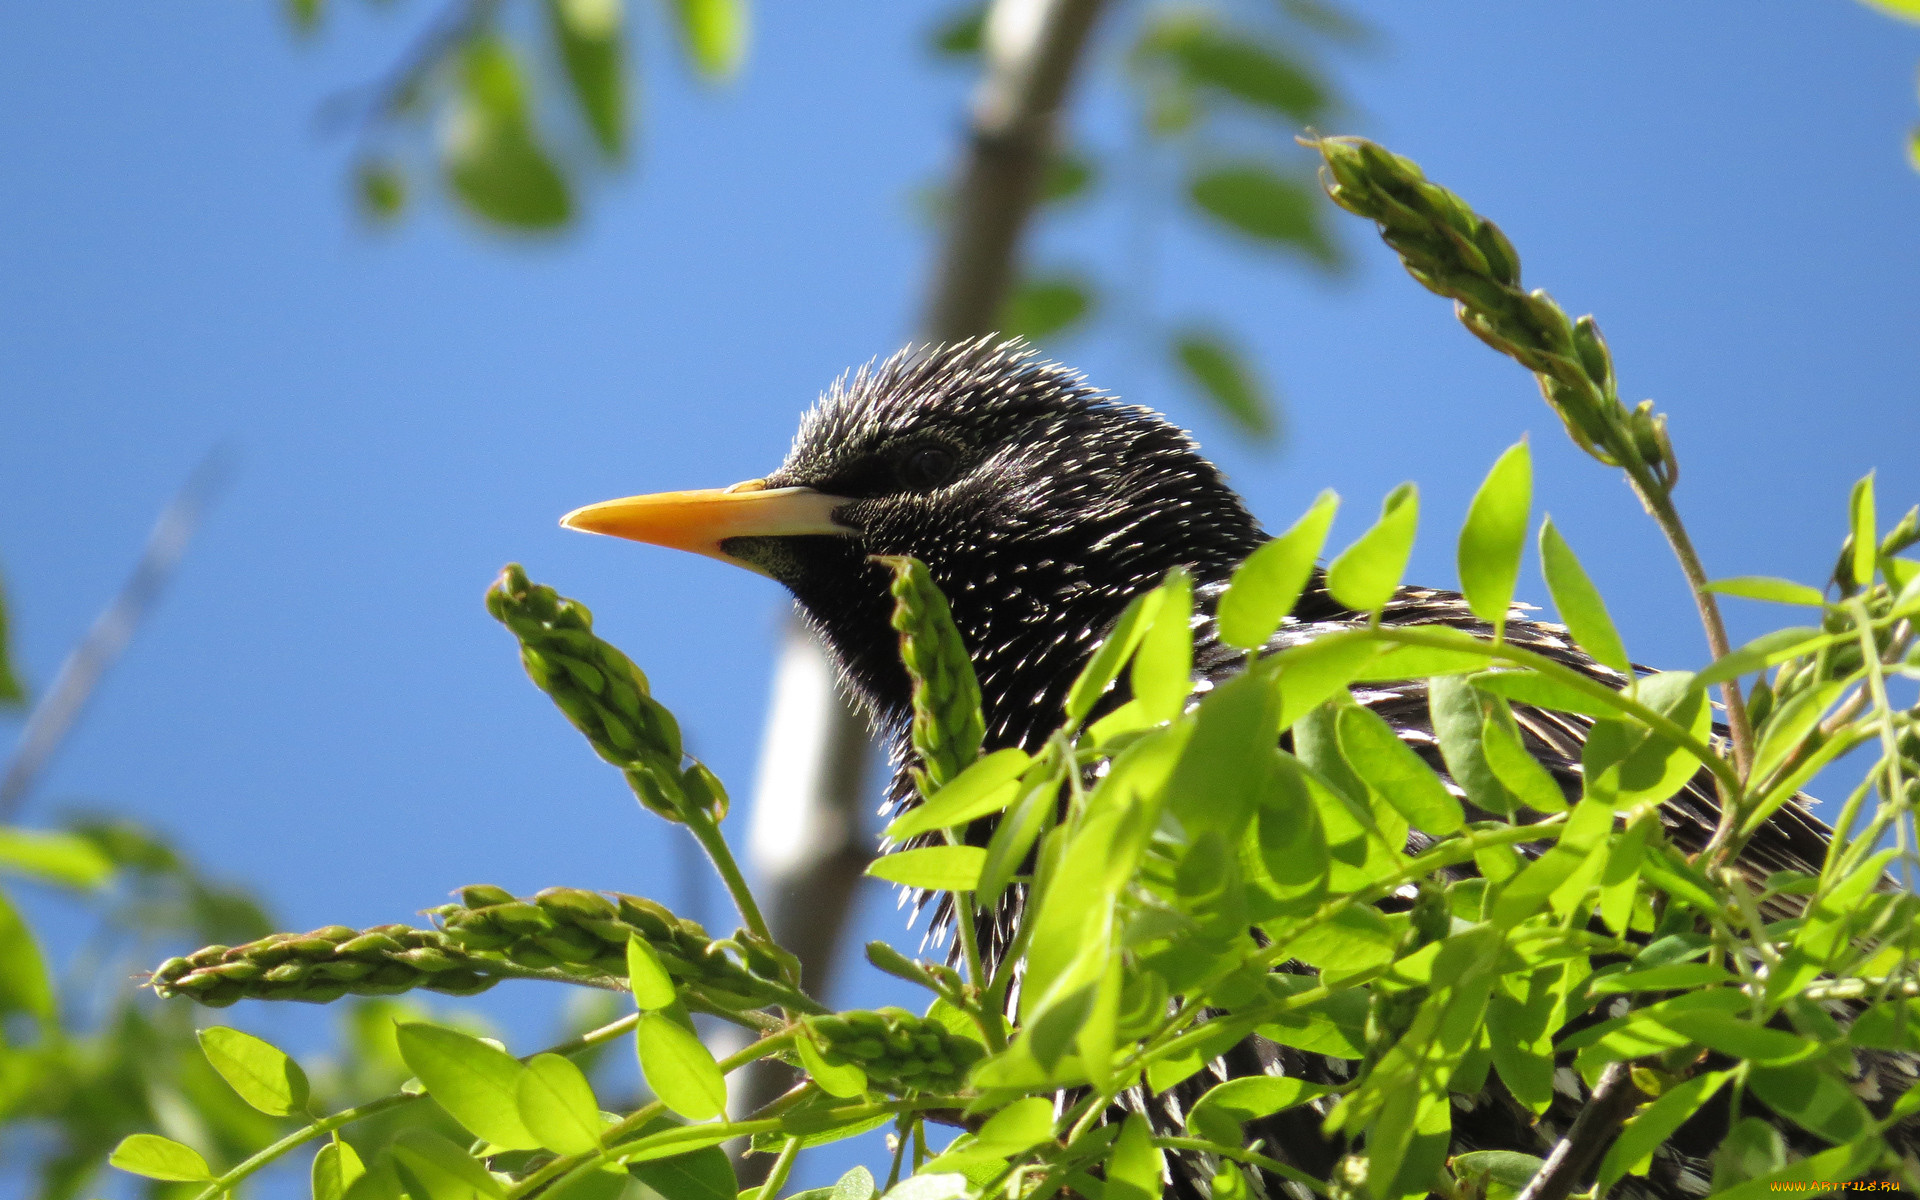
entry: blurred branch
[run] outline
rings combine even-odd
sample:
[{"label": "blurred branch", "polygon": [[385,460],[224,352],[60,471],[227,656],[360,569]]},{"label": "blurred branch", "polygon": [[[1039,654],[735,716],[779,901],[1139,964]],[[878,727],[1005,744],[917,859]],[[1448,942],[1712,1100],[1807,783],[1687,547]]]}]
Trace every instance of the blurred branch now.
[{"label": "blurred branch", "polygon": [[110,605],[98,616],[80,643],[63,663],[53,683],[32,709],[0,788],[0,823],[12,819],[54,753],[72,729],[100,680],[122,652],[164,588],[205,511],[225,483],[229,473],[226,457],[217,448],[200,463],[156,521],[134,570]]},{"label": "blurred branch", "polygon": [[[872,852],[863,839],[862,799],[872,750],[864,721],[838,692],[828,654],[806,628],[795,620],[788,627],[776,674],[756,786],[750,861],[766,886],[774,935],[802,958],[805,984],[816,996],[829,994],[832,961],[844,934],[861,867]],[[989,332],[1012,280],[1018,243],[1038,198],[1041,176],[1053,147],[1055,123],[1102,0],[997,0],[986,17],[985,70],[974,99],[966,151],[921,329],[928,340],[949,341]],[[751,1068],[737,1101],[739,1111],[752,1111],[782,1092],[790,1073],[764,1061]],[[754,1177],[754,1165],[747,1165],[742,1182]]]}]

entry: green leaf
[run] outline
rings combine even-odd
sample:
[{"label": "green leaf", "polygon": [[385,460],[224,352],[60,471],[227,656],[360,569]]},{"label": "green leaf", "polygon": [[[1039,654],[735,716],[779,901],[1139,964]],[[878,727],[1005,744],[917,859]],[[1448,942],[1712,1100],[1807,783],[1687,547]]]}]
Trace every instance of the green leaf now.
[{"label": "green leaf", "polygon": [[4,587],[0,585],[0,708],[16,707],[25,703],[28,694],[13,667],[8,605]]},{"label": "green leaf", "polygon": [[1244,161],[1210,168],[1197,173],[1189,182],[1189,197],[1200,210],[1228,228],[1263,242],[1290,246],[1302,250],[1325,267],[1336,264],[1339,255],[1322,226],[1317,189],[1300,180],[1283,176],[1263,162]]},{"label": "green leaf", "polygon": [[1312,121],[1327,109],[1327,90],[1306,69],[1284,57],[1276,47],[1262,44],[1246,31],[1221,32],[1196,22],[1183,22],[1159,32],[1157,48],[1178,64],[1189,83],[1223,93],[1250,106],[1270,110],[1289,119],[1289,124]]},{"label": "green leaf", "polygon": [[1380,716],[1362,705],[1342,705],[1337,718],[1337,732],[1341,753],[1357,775],[1380,798],[1400,812],[1418,830],[1433,835],[1445,835],[1458,831],[1466,821],[1460,804],[1430,767],[1408,746]]},{"label": "green leaf", "polygon": [[211,1180],[212,1174],[203,1157],[195,1150],[171,1139],[154,1134],[138,1133],[122,1138],[109,1157],[108,1164],[130,1173],[161,1181],[196,1182]]},{"label": "green leaf", "polygon": [[1708,1048],[1761,1065],[1787,1065],[1818,1053],[1818,1044],[1792,1033],[1771,1029],[1712,1008],[1667,1010],[1661,1005],[1645,1011],[1661,1024]]},{"label": "green leaf", "polygon": [[1196,841],[1209,831],[1218,831],[1228,845],[1237,844],[1265,791],[1274,766],[1277,710],[1276,698],[1265,679],[1243,673],[1210,691],[1195,711],[1193,731],[1166,787],[1168,811],[1179,819],[1188,837]]},{"label": "green leaf", "polygon": [[625,75],[622,36],[624,0],[548,0],[548,16],[576,103],[604,156],[618,159],[624,148],[626,134]]},{"label": "green leaf", "polygon": [[1176,335],[1172,342],[1173,355],[1189,383],[1247,435],[1260,442],[1273,439],[1277,431],[1275,405],[1266,386],[1246,358],[1219,333],[1209,330],[1190,330]]},{"label": "green leaf", "polygon": [[568,186],[539,140],[531,122],[522,70],[512,50],[498,37],[482,35],[469,40],[462,57],[458,100],[443,148],[443,163],[450,188],[474,213],[497,224],[523,230],[552,229],[565,223],[572,213]]},{"label": "green leaf", "polygon": [[1873,1135],[1810,1156],[1765,1174],[1713,1193],[1714,1200],[1765,1200],[1784,1191],[1801,1191],[1801,1188],[1783,1188],[1781,1184],[1814,1184],[1821,1191],[1830,1190],[1833,1184],[1850,1180],[1865,1172],[1887,1149],[1880,1136]]},{"label": "green leaf", "polygon": [[1733,1076],[1733,1071],[1707,1073],[1679,1084],[1639,1110],[1624,1126],[1620,1135],[1603,1160],[1597,1176],[1602,1194],[1626,1174],[1644,1175],[1650,1166],[1652,1153],[1662,1144]]},{"label": "green leaf", "polygon": [[1849,507],[1850,538],[1852,550],[1850,568],[1853,583],[1862,589],[1870,584],[1874,574],[1878,545],[1877,522],[1874,488],[1876,473],[1870,472],[1855,484],[1850,494]]},{"label": "green leaf", "polygon": [[51,980],[41,954],[30,929],[14,908],[4,892],[0,892],[0,1013],[25,1012],[44,1022],[52,1022],[55,1014],[54,995]]},{"label": "green leaf", "polygon": [[412,1200],[500,1200],[506,1190],[488,1171],[485,1166],[449,1140],[428,1130],[415,1128],[401,1132],[389,1148],[394,1162]]},{"label": "green leaf", "polygon": [[[1583,776],[1587,793],[1604,798],[1620,809],[1646,803],[1662,803],[1673,796],[1704,767],[1690,751],[1635,722],[1608,719],[1595,722],[1582,749]],[[1704,690],[1694,686],[1694,676],[1689,672],[1662,672],[1638,680],[1632,688],[1636,698],[1704,741],[1710,734],[1711,711]]]},{"label": "green leaf", "polygon": [[806,1073],[830,1096],[847,1099],[863,1096],[868,1089],[868,1082],[863,1069],[852,1062],[841,1065],[829,1064],[823,1057],[811,1034],[804,1029],[794,1042],[796,1052]]},{"label": "green leaf", "polygon": [[974,1147],[1009,1156],[1023,1152],[1053,1138],[1053,1101],[1043,1097],[1029,1097],[1015,1102],[994,1115],[980,1128]]},{"label": "green leaf", "polygon": [[603,1130],[599,1108],[588,1080],[576,1065],[560,1055],[543,1053],[529,1060],[517,1086],[517,1107],[523,1125],[548,1149],[562,1155],[584,1154],[598,1148]]},{"label": "green leaf", "polygon": [[525,1127],[518,1114],[517,1087],[524,1067],[505,1051],[469,1035],[440,1026],[415,1022],[400,1022],[395,1029],[399,1053],[437,1103],[473,1134],[505,1149],[528,1150],[540,1148],[541,1142]]},{"label": "green leaf", "polygon": [[1001,894],[1021,867],[1056,804],[1055,797],[1063,780],[1059,772],[1040,772],[1038,778],[1030,777],[1022,780],[1018,799],[997,826],[990,840],[976,886],[976,902],[987,907],[997,903]]},{"label": "green leaf", "polygon": [[350,1144],[339,1140],[329,1140],[317,1151],[312,1163],[310,1175],[312,1200],[345,1200],[348,1189],[365,1174],[365,1167]]},{"label": "green leaf", "polygon": [[929,32],[929,46],[936,55],[957,58],[971,57],[980,54],[983,48],[986,13],[986,3],[970,3],[946,17]]},{"label": "green leaf", "polygon": [[1196,1129],[1196,1118],[1204,1121],[1203,1112],[1217,1111],[1241,1123],[1281,1112],[1338,1089],[1329,1085],[1316,1085],[1296,1078],[1273,1076],[1255,1076],[1228,1080],[1208,1090],[1191,1108],[1187,1122],[1189,1129]]},{"label": "green leaf", "polygon": [[672,0],[672,4],[686,48],[694,65],[703,76],[716,80],[731,78],[744,62],[749,38],[749,15],[746,0]]},{"label": "green leaf", "polygon": [[1003,302],[994,326],[1004,335],[1038,341],[1060,334],[1083,322],[1095,307],[1088,287],[1083,281],[1064,275],[1022,279]]},{"label": "green leaf", "polygon": [[831,1200],[873,1200],[877,1190],[874,1178],[864,1166],[855,1166],[840,1177],[833,1186]]},{"label": "green leaf", "polygon": [[305,1110],[309,1096],[309,1083],[303,1071],[293,1059],[266,1041],[232,1028],[215,1026],[199,1031],[199,1044],[209,1063],[246,1103],[259,1111],[276,1116],[290,1116]]},{"label": "green leaf", "polygon": [[1504,885],[1494,905],[1490,918],[1497,927],[1510,928],[1539,910],[1603,845],[1613,826],[1613,812],[1610,805],[1591,799],[1583,799],[1575,808],[1562,828],[1559,840],[1543,855],[1529,864]]},{"label": "green leaf", "polygon": [[1474,615],[1501,630],[1511,606],[1525,544],[1531,501],[1532,472],[1529,445],[1525,438],[1505,451],[1493,466],[1473,498],[1458,543],[1457,561],[1463,592]]},{"label": "green leaf", "polygon": [[1543,523],[1540,535],[1542,570],[1555,605],[1575,642],[1597,661],[1627,676],[1631,676],[1632,666],[1600,595],[1549,516]]},{"label": "green leaf", "polygon": [[882,836],[896,843],[925,832],[963,825],[977,818],[1006,810],[1016,796],[1020,777],[1033,762],[1025,752],[1015,747],[1006,747],[978,759],[925,802],[912,808],[889,824]]},{"label": "green leaf", "polygon": [[1750,1073],[1747,1084],[1769,1107],[1814,1134],[1836,1144],[1850,1141],[1870,1131],[1874,1125],[1874,1117],[1847,1084],[1815,1063],[1779,1068],[1755,1067]]},{"label": "green leaf", "polygon": [[727,1097],[725,1080],[712,1055],[697,1036],[665,1014],[650,1013],[643,1017],[636,1032],[640,1065],[647,1084],[668,1108],[691,1121],[705,1121],[724,1112]]},{"label": "green leaf", "polygon": [[1243,649],[1258,649],[1266,643],[1296,604],[1311,576],[1339,503],[1339,496],[1331,490],[1322,491],[1308,510],[1286,532],[1255,549],[1234,572],[1230,586],[1218,602],[1217,618],[1219,635],[1224,642]]},{"label": "green leaf", "polygon": [[1370,613],[1383,608],[1398,589],[1413,545],[1418,519],[1418,488],[1410,482],[1395,488],[1383,501],[1381,518],[1328,565],[1326,588],[1338,602],[1356,611]]},{"label": "green leaf", "polygon": [[1555,813],[1567,810],[1567,801],[1559,782],[1524,745],[1519,728],[1504,700],[1497,700],[1489,707],[1481,728],[1481,745],[1489,768],[1497,781],[1524,807],[1540,813]]},{"label": "green leaf", "polygon": [[1151,722],[1170,721],[1182,711],[1192,690],[1192,578],[1184,569],[1175,567],[1158,589],[1164,597],[1134,656],[1130,679],[1134,697]]},{"label": "green leaf", "polygon": [[1458,676],[1439,676],[1428,679],[1428,706],[1439,749],[1449,774],[1466,794],[1467,801],[1488,813],[1512,815],[1518,803],[1512,792],[1503,785],[1487,760],[1482,729],[1486,719],[1480,694],[1466,679]]},{"label": "green leaf", "polygon": [[408,196],[407,179],[402,169],[392,161],[380,158],[366,158],[356,164],[354,171],[355,194],[361,214],[372,221],[382,223],[396,219],[404,210]]},{"label": "green leaf", "polygon": [[895,1185],[884,1194],[883,1200],[959,1200],[967,1194],[969,1186],[967,1176],[956,1173],[932,1173],[912,1176]]},{"label": "green leaf", "polygon": [[903,885],[931,890],[970,891],[978,885],[987,857],[987,850],[981,846],[949,845],[903,850],[883,855],[868,866],[866,874]]},{"label": "green leaf", "polygon": [[1681,962],[1611,974],[1595,979],[1589,989],[1591,993],[1600,995],[1644,991],[1668,991],[1730,984],[1736,982],[1723,968],[1708,963]]},{"label": "green leaf", "polygon": [[1753,780],[1763,780],[1797,750],[1827,710],[1850,685],[1851,680],[1831,680],[1796,694],[1770,713],[1762,731],[1751,775]]},{"label": "green leaf", "polygon": [[1162,589],[1157,588],[1134,597],[1116,621],[1114,627],[1091,657],[1070,691],[1066,705],[1066,713],[1069,723],[1075,725],[1082,721],[1113,683],[1151,625],[1165,597]]},{"label": "green leaf", "polygon": [[671,1157],[638,1164],[629,1169],[633,1177],[665,1200],[734,1200],[739,1193],[739,1181],[725,1152],[716,1145]]},{"label": "green leaf", "polygon": [[1741,576],[1708,582],[1703,587],[1704,591],[1763,601],[1820,608],[1825,604],[1825,597],[1818,589],[1788,580],[1763,576]]},{"label": "green leaf", "polygon": [[1599,718],[1616,717],[1622,715],[1619,708],[1573,687],[1529,669],[1503,669],[1473,675],[1469,682],[1478,690],[1513,701],[1553,710],[1576,713]]},{"label": "green leaf", "polygon": [[1106,1165],[1106,1187],[1103,1200],[1161,1200],[1162,1192],[1163,1155],[1152,1143],[1152,1135],[1144,1118],[1138,1112],[1127,1116],[1109,1154]]},{"label": "green leaf", "polygon": [[1791,627],[1764,634],[1716,660],[1697,676],[1696,685],[1703,688],[1758,671],[1785,661],[1829,637],[1816,627]]},{"label": "green leaf", "polygon": [[1380,648],[1363,630],[1320,635],[1303,645],[1292,647],[1264,661],[1261,667],[1278,673],[1281,707],[1278,726],[1281,731],[1289,729],[1316,710],[1328,699],[1341,695],[1378,655]]},{"label": "green leaf", "polygon": [[114,862],[91,838],[60,831],[32,830],[15,826],[0,826],[0,870],[33,878],[42,882],[89,890],[99,887],[109,879],[114,869]]},{"label": "green leaf", "polygon": [[670,1007],[678,1000],[678,993],[671,977],[650,944],[638,936],[630,935],[627,946],[627,962],[629,982],[637,1006],[644,1010],[656,1010]]}]

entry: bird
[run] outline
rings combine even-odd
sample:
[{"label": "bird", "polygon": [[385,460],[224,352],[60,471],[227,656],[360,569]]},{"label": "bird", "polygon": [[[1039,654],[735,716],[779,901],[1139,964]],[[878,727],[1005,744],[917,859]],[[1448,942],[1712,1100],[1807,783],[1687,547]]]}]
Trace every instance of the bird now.
[{"label": "bird", "polygon": [[[885,556],[917,557],[943,592],[979,680],[986,750],[1039,750],[1055,728],[1071,683],[1130,601],[1180,568],[1191,574],[1195,595],[1194,686],[1197,695],[1245,668],[1246,654],[1220,640],[1213,612],[1235,569],[1270,537],[1192,436],[1150,409],[1123,402],[1018,339],[987,337],[908,349],[839,377],[804,416],[786,459],[766,476],[719,489],[649,494],[589,505],[564,516],[566,527],[705,554],[784,584],[832,656],[844,684],[892,752],[891,812],[914,804],[910,681],[899,660]],[[1169,1095],[1133,1098],[1150,1119],[1174,1126],[1205,1082],[1254,1073],[1282,1073],[1335,1084],[1349,1077],[1351,1064],[1278,1046],[1254,1035]],[[1563,1068],[1565,1095],[1541,1123],[1513,1102],[1485,1096],[1454,1114],[1454,1149],[1512,1149],[1540,1155],[1578,1106],[1579,1083]],[[1624,1182],[1619,1193],[1677,1200],[1706,1193],[1719,1134],[1705,1111],[1658,1155],[1649,1176]],[[1818,871],[1830,833],[1798,803],[1789,803],[1751,840],[1740,865],[1757,878],[1779,870]],[[1318,1129],[1322,1111],[1299,1109],[1248,1126],[1271,1154],[1325,1180],[1345,1150]],[[1355,698],[1386,719],[1401,739],[1445,776],[1422,682],[1356,685]],[[1585,718],[1515,704],[1527,748],[1576,795]],[[1404,585],[1379,616],[1383,624],[1441,626],[1491,635],[1458,593]],[[1337,602],[1318,571],[1267,649],[1292,645],[1369,620]],[[1516,610],[1504,628],[1506,638],[1619,688],[1629,680],[1580,652],[1565,631]],[[1706,845],[1719,813],[1704,772],[1661,810],[1670,841],[1686,852]],[[1208,1170],[1175,1157],[1169,1195],[1205,1197]],[[983,954],[1004,950],[1009,909],[980,916]],[[1307,1195],[1296,1182],[1265,1176],[1268,1195]],[[1124,699],[1124,679],[1105,702]]]}]

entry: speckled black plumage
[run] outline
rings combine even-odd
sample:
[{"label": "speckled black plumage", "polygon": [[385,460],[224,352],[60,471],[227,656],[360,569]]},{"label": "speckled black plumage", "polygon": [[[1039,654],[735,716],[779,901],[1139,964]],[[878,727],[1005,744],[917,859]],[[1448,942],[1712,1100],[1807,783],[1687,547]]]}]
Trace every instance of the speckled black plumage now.
[{"label": "speckled black plumage", "polygon": [[[1058,723],[1064,692],[1127,601],[1180,565],[1197,583],[1196,686],[1201,689],[1241,666],[1243,656],[1216,641],[1209,613],[1235,566],[1268,537],[1188,436],[1147,409],[1120,404],[1068,369],[1040,361],[1019,344],[984,340],[901,354],[838,381],[805,418],[787,462],[767,479],[771,486],[803,485],[854,500],[838,517],[861,530],[860,536],[736,540],[725,547],[785,582],[837,658],[847,684],[892,743],[898,766],[893,803],[912,802],[905,771],[908,688],[888,620],[887,576],[865,556],[910,554],[923,560],[946,595],[981,682],[989,749],[1016,744],[1033,750]],[[1564,1070],[1567,1095],[1539,1125],[1494,1082],[1455,1116],[1456,1149],[1505,1148],[1543,1155],[1579,1106],[1578,1082]],[[1708,1169],[1700,1158],[1718,1140],[1711,1110],[1683,1129],[1647,1180],[1625,1182],[1617,1193],[1680,1198],[1705,1192]],[[1795,805],[1787,805],[1751,845],[1747,864],[1758,874],[1819,863],[1827,830]],[[1322,1175],[1342,1150],[1319,1135],[1319,1115],[1306,1107],[1248,1129],[1275,1156]],[[1213,1077],[1265,1071],[1339,1083],[1348,1065],[1252,1038],[1214,1064]],[[1578,717],[1518,707],[1531,750],[1575,792],[1585,723]],[[1439,770],[1423,684],[1368,686],[1355,692]],[[1456,594],[1406,587],[1383,615],[1387,623],[1435,623],[1482,630]],[[1703,781],[1669,802],[1664,815],[1675,844],[1696,850],[1711,832],[1717,810]],[[1516,614],[1507,636],[1617,685],[1621,678],[1580,654],[1558,628]],[[1315,584],[1274,639],[1277,645],[1297,642],[1355,621]],[[1167,1096],[1135,1095],[1132,1104],[1172,1123],[1208,1079],[1205,1074]],[[1203,1195],[1204,1167],[1174,1163],[1174,1192]],[[983,943],[1000,945],[1011,912],[984,917]],[[1907,1060],[1870,1064],[1866,1074],[1912,1075]],[[1270,1177],[1272,1194],[1300,1190]]]}]

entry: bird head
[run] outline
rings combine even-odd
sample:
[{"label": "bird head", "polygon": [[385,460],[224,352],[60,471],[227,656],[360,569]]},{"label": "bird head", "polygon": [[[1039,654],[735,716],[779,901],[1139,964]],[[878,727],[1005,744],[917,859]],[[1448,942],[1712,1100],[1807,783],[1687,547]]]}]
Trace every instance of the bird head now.
[{"label": "bird head", "polygon": [[1018,341],[982,340],[904,352],[838,380],[804,419],[787,460],[768,476],[719,490],[638,496],[585,507],[563,517],[565,526],[709,554],[784,583],[834,653],[850,685],[884,724],[906,713],[910,694],[890,622],[889,574],[868,556],[909,554],[923,561],[947,597],[980,679],[990,744],[1023,744],[1057,722],[1061,699],[1079,667],[1131,598],[1182,566],[1204,581],[1223,577],[1264,537],[1238,498],[1186,434],[1147,409],[1118,403],[1066,368],[1042,360]]}]

